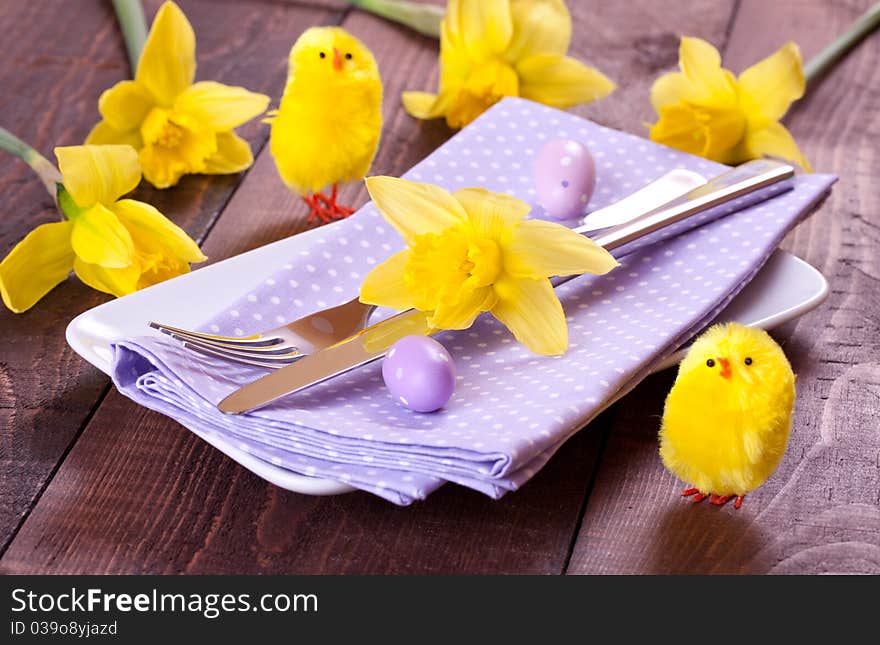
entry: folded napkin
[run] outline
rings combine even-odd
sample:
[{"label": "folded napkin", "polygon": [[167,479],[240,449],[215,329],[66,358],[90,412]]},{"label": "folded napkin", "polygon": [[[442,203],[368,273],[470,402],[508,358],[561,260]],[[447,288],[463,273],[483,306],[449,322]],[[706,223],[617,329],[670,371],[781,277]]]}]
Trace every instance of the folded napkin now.
[{"label": "folded napkin", "polygon": [[[564,357],[536,357],[514,340],[508,331],[488,315],[481,316],[470,330],[437,335],[456,361],[458,380],[455,396],[443,410],[429,415],[410,412],[393,401],[383,386],[378,361],[250,414],[226,417],[214,407],[223,397],[265,372],[190,352],[172,341],[145,335],[116,343],[113,379],[119,390],[136,402],[174,418],[200,436],[218,435],[255,457],[298,473],[344,481],[402,505],[424,497],[449,480],[497,497],[529,480],[563,442],[610,402],[636,385],[652,366],[705,326],[756,273],[787,231],[826,193],[835,178],[823,175],[799,175],[794,190],[622,258],[622,265],[606,276],[583,276],[557,288],[568,318],[571,348]],[[687,168],[713,177],[726,167],[520,99],[505,99],[407,173],[408,179],[436,183],[452,190],[476,184],[530,201],[540,217],[532,180],[532,160],[546,141],[563,137],[582,141],[590,148],[597,162],[597,183],[591,210],[613,203],[674,168]],[[356,296],[365,273],[404,244],[370,203],[349,219],[323,228],[314,244],[203,325],[206,331],[230,335],[252,334]]]}]

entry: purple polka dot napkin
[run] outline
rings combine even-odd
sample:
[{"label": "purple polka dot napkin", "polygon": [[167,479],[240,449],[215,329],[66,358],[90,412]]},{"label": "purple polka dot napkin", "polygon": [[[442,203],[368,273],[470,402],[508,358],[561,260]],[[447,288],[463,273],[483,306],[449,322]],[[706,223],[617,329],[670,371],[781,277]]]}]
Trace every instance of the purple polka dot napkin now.
[{"label": "purple polka dot napkin", "polygon": [[[193,353],[166,339],[144,336],[116,343],[113,379],[120,391],[137,402],[172,417],[200,436],[218,435],[253,456],[297,473],[343,481],[402,505],[423,498],[446,482],[456,482],[497,498],[528,481],[566,439],[589,422],[602,407],[636,385],[656,361],[668,355],[711,320],[754,275],[783,237],[826,193],[835,178],[825,175],[800,175],[792,191],[718,219],[672,239],[622,257],[622,266],[605,276],[583,276],[558,288],[570,328],[570,348],[566,356],[549,358],[534,355],[518,344],[504,327],[485,314],[468,330],[437,335],[456,361],[458,376],[456,393],[444,410],[428,415],[408,411],[392,400],[383,385],[378,362],[241,417],[223,415],[214,406],[234,389],[260,376],[264,371]],[[579,140],[591,149],[597,164],[597,185],[588,209],[600,208],[622,198],[674,168],[688,168],[711,178],[725,167],[522,99],[505,99],[407,173],[406,179],[436,183],[450,190],[479,185],[529,201],[541,217],[532,182],[532,161],[545,142],[561,137]],[[204,330],[229,335],[251,334],[355,297],[365,273],[404,245],[370,203],[350,219],[322,228],[314,244],[204,323]]]}]

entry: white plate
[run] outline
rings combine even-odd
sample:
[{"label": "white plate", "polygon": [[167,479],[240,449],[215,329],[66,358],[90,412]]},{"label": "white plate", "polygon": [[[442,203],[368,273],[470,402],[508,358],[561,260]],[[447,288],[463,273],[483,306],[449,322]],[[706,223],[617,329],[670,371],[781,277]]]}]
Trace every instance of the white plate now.
[{"label": "white plate", "polygon": [[[240,294],[244,293],[299,251],[311,245],[311,237],[320,232],[312,230],[262,247],[96,307],[81,314],[70,323],[66,332],[67,341],[78,354],[104,372],[110,374],[112,354],[110,345],[119,338],[158,333],[147,326],[149,320],[171,321],[181,327],[194,328],[221,311]],[[819,305],[827,297],[828,285],[824,277],[809,264],[784,251],[776,251],[756,277],[715,320],[720,322],[734,320],[750,325],[770,329],[799,316]],[[326,495],[348,492],[355,489],[343,483],[295,474],[261,460],[212,435],[206,441],[257,475],[283,488],[305,494]],[[683,349],[656,366],[654,372],[676,364],[683,356]]]}]

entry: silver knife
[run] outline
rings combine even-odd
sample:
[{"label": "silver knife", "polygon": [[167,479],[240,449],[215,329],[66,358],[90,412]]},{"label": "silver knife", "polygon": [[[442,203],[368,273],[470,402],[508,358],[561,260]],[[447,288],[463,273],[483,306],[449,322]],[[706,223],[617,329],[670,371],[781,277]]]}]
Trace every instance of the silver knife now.
[{"label": "silver knife", "polygon": [[[217,404],[223,413],[238,414],[253,410],[381,358],[397,340],[412,334],[427,335],[440,331],[429,327],[425,313],[409,309],[373,325],[334,345],[307,356],[292,364],[272,372],[240,388]],[[690,216],[750,194],[762,188],[772,187],[771,195],[764,195],[765,199],[793,187],[794,168],[790,165],[768,160],[756,160],[741,165],[720,175],[680,197],[631,221],[605,230],[592,239],[609,251],[620,251],[648,236],[659,234],[658,241],[666,233],[677,235],[698,224],[685,222]],[[577,276],[555,278],[554,284],[559,285]],[[575,231],[593,230],[586,222]]]}]

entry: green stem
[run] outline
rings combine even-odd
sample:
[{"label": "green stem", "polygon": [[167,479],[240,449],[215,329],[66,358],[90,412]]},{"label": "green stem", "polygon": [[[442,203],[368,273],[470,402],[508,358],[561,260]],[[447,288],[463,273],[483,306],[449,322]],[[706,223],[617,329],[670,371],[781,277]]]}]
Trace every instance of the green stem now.
[{"label": "green stem", "polygon": [[866,11],[847,31],[824,49],[806,64],[804,68],[804,73],[807,85],[811,85],[820,78],[862,40],[880,26],[880,3],[877,3]]},{"label": "green stem", "polygon": [[440,34],[440,24],[446,11],[443,7],[434,5],[412,2],[405,0],[348,0],[351,4],[361,9],[407,26],[422,34],[438,38]]},{"label": "green stem", "polygon": [[26,162],[40,178],[45,187],[51,196],[56,199],[58,185],[62,180],[59,172],[54,165],[33,148],[4,128],[0,126],[0,148],[17,156]]},{"label": "green stem", "polygon": [[112,0],[113,4],[126,46],[133,77],[136,72],[141,53],[147,38],[147,27],[143,7],[140,0]]}]

